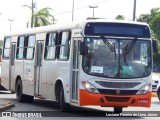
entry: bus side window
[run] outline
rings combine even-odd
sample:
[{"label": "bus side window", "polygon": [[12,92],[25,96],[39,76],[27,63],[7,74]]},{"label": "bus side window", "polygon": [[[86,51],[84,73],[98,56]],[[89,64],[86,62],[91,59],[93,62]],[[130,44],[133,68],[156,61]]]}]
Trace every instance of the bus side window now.
[{"label": "bus side window", "polygon": [[44,59],[47,60],[51,60],[55,59],[56,46],[54,45],[56,45],[56,41],[58,36],[57,33],[51,33],[47,34],[45,46],[45,50]]},{"label": "bus side window", "polygon": [[58,55],[58,59],[63,60],[68,60],[69,58],[70,48],[71,36],[71,32],[67,31],[60,33],[60,42],[58,46],[60,46],[58,48],[59,50]]},{"label": "bus side window", "polygon": [[4,45],[3,49],[4,47],[3,55],[3,59],[9,59],[10,55],[9,56],[10,48],[10,44],[11,38],[9,37],[7,39],[6,37],[4,41]]},{"label": "bus side window", "polygon": [[36,40],[35,35],[31,35],[27,37],[26,50],[26,59],[30,59],[30,60],[34,58],[34,54],[35,42],[35,38]]},{"label": "bus side window", "polygon": [[24,46],[25,36],[22,36],[18,37],[17,47],[16,58],[17,59],[23,59],[24,55],[23,56],[24,52]]}]

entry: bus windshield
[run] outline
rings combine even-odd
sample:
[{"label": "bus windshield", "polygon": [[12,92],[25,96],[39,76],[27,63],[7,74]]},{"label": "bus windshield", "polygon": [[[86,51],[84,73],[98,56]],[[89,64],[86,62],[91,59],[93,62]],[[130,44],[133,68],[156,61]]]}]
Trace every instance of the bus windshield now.
[{"label": "bus windshield", "polygon": [[103,38],[91,37],[87,37],[84,39],[85,45],[85,54],[83,57],[83,64],[82,66],[84,71],[88,74],[95,76],[113,78],[137,78],[149,76],[151,72],[151,45],[150,41],[145,40],[131,39],[119,39]]}]

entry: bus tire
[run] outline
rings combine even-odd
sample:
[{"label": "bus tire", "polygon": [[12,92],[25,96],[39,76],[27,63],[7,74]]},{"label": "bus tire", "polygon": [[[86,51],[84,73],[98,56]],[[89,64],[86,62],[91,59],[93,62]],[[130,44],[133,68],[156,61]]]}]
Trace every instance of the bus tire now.
[{"label": "bus tire", "polygon": [[123,107],[114,107],[114,113],[122,113],[123,109]]},{"label": "bus tire", "polygon": [[157,90],[157,95],[160,102],[160,86]]},{"label": "bus tire", "polygon": [[68,103],[65,102],[64,95],[64,90],[62,85],[61,84],[60,97],[60,108],[62,112],[66,112],[69,111],[69,107],[70,107]]},{"label": "bus tire", "polygon": [[22,88],[22,84],[21,80],[18,80],[16,84],[16,98],[18,102],[25,102],[25,98],[26,98],[24,94],[23,93]]}]

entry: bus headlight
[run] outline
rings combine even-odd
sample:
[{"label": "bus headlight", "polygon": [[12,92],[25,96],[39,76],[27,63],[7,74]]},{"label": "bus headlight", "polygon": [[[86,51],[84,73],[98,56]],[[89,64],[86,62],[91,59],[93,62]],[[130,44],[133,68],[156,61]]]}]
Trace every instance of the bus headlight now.
[{"label": "bus headlight", "polygon": [[146,94],[151,88],[151,83],[150,83],[146,85],[137,92],[136,94]]},{"label": "bus headlight", "polygon": [[91,84],[85,81],[82,81],[82,84],[85,89],[89,92],[94,93],[99,93],[99,91]]}]

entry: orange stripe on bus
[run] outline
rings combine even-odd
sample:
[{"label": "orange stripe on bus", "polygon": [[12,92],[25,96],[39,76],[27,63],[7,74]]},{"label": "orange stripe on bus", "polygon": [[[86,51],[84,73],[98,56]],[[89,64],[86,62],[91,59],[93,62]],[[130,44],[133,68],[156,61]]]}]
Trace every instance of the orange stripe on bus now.
[{"label": "orange stripe on bus", "polygon": [[[95,105],[99,106],[108,107],[120,106],[124,107],[131,106],[148,107],[150,107],[151,103],[151,92],[146,93],[148,94],[142,95],[132,95],[128,96],[130,95],[125,96],[119,95],[112,95],[102,94],[98,94],[90,93],[83,89],[82,89],[78,92],[80,92],[80,106],[91,105]],[[113,98],[113,102],[112,100]],[[110,99],[107,99],[108,98]],[[110,101],[107,101],[108,100]],[[120,102],[117,102],[118,101]]]}]

